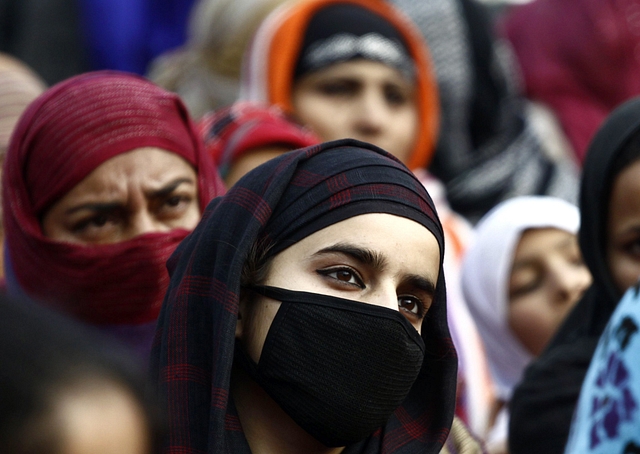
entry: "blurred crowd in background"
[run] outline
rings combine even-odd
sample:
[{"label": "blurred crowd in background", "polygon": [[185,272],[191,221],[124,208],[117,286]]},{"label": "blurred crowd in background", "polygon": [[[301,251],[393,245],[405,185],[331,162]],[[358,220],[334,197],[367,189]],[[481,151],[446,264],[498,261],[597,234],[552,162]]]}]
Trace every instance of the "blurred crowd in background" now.
[{"label": "blurred crowd in background", "polygon": [[[640,396],[640,372],[630,365],[639,315],[632,292],[640,275],[640,43],[640,0],[0,0],[0,158],[2,162],[2,271],[9,331],[0,355],[14,369],[33,358],[33,371],[6,372],[0,387],[0,411],[19,414],[0,430],[0,438],[17,453],[41,453],[55,434],[42,429],[42,439],[33,436],[43,423],[37,398],[21,414],[15,395],[33,395],[39,387],[54,387],[57,392],[37,397],[54,403],[82,373],[65,375],[60,369],[87,369],[92,396],[124,394],[121,405],[144,434],[142,441],[112,425],[124,437],[111,452],[159,452],[218,452],[222,443],[231,453],[245,413],[227,402],[234,385],[219,380],[237,359],[219,346],[235,336],[207,318],[195,320],[186,301],[196,293],[240,325],[243,298],[230,289],[247,289],[246,275],[230,272],[205,283],[192,273],[197,259],[211,276],[220,276],[220,251],[209,263],[184,241],[211,225],[217,229],[201,248],[218,241],[240,249],[249,237],[258,251],[272,234],[269,217],[281,201],[266,190],[259,202],[246,194],[252,183],[276,186],[265,172],[282,172],[293,149],[332,149],[334,140],[339,146],[368,149],[370,143],[391,154],[428,193],[438,222],[446,248],[440,250],[441,269],[446,279],[446,325],[457,355],[451,414],[445,432],[435,432],[436,422],[423,423],[413,436],[407,427],[421,419],[402,421],[397,447],[383,425],[363,444],[348,445],[344,452],[415,452],[402,447],[420,438],[426,452],[555,453],[570,452],[639,452]],[[204,383],[210,406],[225,411],[222,426],[209,422],[191,426],[189,420],[202,412],[175,405]],[[265,222],[263,235],[254,235],[239,213],[220,211],[219,205],[237,204]],[[55,330],[69,331],[54,362],[35,352],[54,342]],[[148,397],[140,373],[150,368],[159,399]],[[78,321],[54,320],[48,328],[40,305]],[[203,350],[175,342],[178,335],[213,343]],[[312,173],[293,176],[291,185],[320,186]],[[75,425],[72,404],[64,434],[93,431]],[[200,375],[189,368],[204,357],[212,370]],[[253,250],[240,258],[243,272],[255,259]],[[222,212],[235,231],[220,232]],[[255,434],[246,429],[248,443],[255,451]],[[69,347],[84,337],[86,350]],[[309,231],[289,241],[301,245]],[[91,395],[79,390],[76,404]],[[10,354],[14,344],[23,358]]]}]

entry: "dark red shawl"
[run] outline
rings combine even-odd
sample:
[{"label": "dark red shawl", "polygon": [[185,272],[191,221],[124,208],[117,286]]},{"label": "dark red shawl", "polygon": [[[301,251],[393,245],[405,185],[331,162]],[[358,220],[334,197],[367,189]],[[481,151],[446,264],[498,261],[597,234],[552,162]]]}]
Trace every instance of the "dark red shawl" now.
[{"label": "dark red shawl", "polygon": [[[443,232],[431,199],[422,185],[407,168],[390,155],[371,145],[347,139],[287,153],[258,167],[237,182],[224,197],[216,198],[208,207],[198,227],[179,247],[169,261],[171,283],[159,318],[157,335],[151,360],[152,378],[157,381],[162,397],[166,402],[170,420],[170,436],[164,453],[250,453],[249,448],[229,393],[242,268],[252,245],[259,238],[267,236],[274,241],[273,254],[327,225],[366,212],[385,212],[418,220],[434,234],[443,252]],[[447,327],[445,286],[441,260],[439,278],[434,303],[423,323],[422,334],[427,352],[420,375],[403,405],[398,408],[387,423],[366,440],[347,448],[345,452],[372,453],[438,453],[447,437],[454,412],[457,360]]]},{"label": "dark red shawl", "polygon": [[580,162],[584,161],[589,143],[608,115],[620,104],[630,98],[640,94],[640,26],[637,19],[638,5],[635,0],[539,0],[513,8],[503,24],[504,32],[513,45],[523,72],[527,95],[531,98],[549,105],[558,116]]}]

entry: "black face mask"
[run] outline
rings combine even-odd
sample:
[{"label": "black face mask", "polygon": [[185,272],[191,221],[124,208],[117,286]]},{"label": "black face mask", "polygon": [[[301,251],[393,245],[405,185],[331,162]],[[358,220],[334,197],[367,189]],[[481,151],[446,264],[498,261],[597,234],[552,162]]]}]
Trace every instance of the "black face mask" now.
[{"label": "black face mask", "polygon": [[297,424],[326,446],[331,447],[344,446],[362,440],[384,425],[392,414],[404,401],[419,373],[424,357],[424,342],[415,328],[397,311],[374,305],[319,294],[295,291],[265,286],[250,287],[255,292],[282,302],[269,330],[258,365],[253,361],[238,343],[236,358],[240,364]]}]

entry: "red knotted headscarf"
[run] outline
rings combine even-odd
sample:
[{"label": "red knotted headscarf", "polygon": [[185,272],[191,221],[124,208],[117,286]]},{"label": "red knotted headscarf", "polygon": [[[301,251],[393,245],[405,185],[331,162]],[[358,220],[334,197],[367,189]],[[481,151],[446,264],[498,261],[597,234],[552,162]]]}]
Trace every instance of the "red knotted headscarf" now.
[{"label": "red knotted headscarf", "polygon": [[142,147],[156,147],[178,154],[196,169],[201,211],[214,196],[223,193],[223,186],[183,104],[177,96],[138,76],[110,71],[102,71],[73,77],[53,87],[33,102],[21,118],[11,141],[5,164],[2,190],[4,219],[8,257],[7,286],[11,293],[23,292],[93,324],[135,324],[153,321],[157,317],[168,283],[165,261],[188,232],[181,229],[166,233],[149,233],[120,243],[100,245],[80,245],[51,240],[43,235],[40,220],[42,214],[97,167],[114,156]]}]

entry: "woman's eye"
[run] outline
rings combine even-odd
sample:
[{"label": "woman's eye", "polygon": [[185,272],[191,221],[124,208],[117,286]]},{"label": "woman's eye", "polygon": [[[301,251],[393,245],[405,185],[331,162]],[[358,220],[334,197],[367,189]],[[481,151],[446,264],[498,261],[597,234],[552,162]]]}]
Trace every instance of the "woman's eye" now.
[{"label": "woman's eye", "polygon": [[73,226],[73,230],[77,232],[87,230],[93,228],[99,229],[105,227],[112,219],[110,215],[104,214],[99,214],[83,220],[77,223]]},{"label": "woman's eye", "polygon": [[184,203],[188,201],[184,196],[175,195],[165,200],[165,205],[166,205],[170,207],[176,207],[180,205],[182,203]]},{"label": "woman's eye", "polygon": [[90,221],[90,224],[97,227],[100,227],[105,226],[109,219],[108,216],[105,215],[101,215],[94,218]]},{"label": "woman's eye", "polygon": [[509,298],[515,298],[526,295],[538,289],[542,284],[542,279],[537,279],[527,282],[520,283],[512,287],[509,292]]},{"label": "woman's eye", "polygon": [[625,251],[630,255],[637,256],[635,257],[640,257],[640,239],[639,239],[628,242],[625,246]]},{"label": "woman's eye", "polygon": [[159,215],[175,216],[180,214],[186,209],[194,202],[195,198],[187,195],[180,194],[168,197],[161,202],[160,210]]},{"label": "woman's eye", "polygon": [[100,213],[78,221],[71,225],[70,230],[75,237],[89,243],[98,243],[104,241],[118,231],[123,221],[119,215],[111,213]]},{"label": "woman's eye", "polygon": [[340,268],[338,269],[334,269],[320,270],[318,271],[321,275],[326,276],[344,284],[354,285],[360,288],[365,288],[363,281],[356,271],[348,268]]},{"label": "woman's eye", "polygon": [[422,317],[426,311],[424,306],[421,300],[415,297],[411,296],[398,296],[398,305],[401,310],[408,312],[417,316]]},{"label": "woman's eye", "polygon": [[408,100],[407,95],[400,89],[396,87],[389,87],[385,89],[385,98],[388,104],[396,106],[400,106],[405,104]]},{"label": "woman's eye", "polygon": [[354,84],[344,81],[337,81],[335,82],[329,82],[322,84],[318,85],[318,91],[324,95],[331,96],[343,96],[351,94],[355,92],[356,88]]}]

